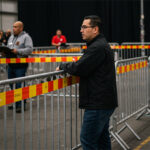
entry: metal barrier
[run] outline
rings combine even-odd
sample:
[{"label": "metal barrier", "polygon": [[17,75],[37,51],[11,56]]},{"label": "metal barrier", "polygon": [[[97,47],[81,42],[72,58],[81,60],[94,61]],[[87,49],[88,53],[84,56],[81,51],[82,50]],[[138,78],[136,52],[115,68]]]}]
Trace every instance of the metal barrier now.
[{"label": "metal barrier", "polygon": [[[127,51],[131,51],[130,53],[133,53],[132,55],[134,55],[134,57],[146,56],[150,56],[150,49],[149,51],[150,47],[147,48],[148,45],[149,47],[150,43],[150,42],[143,42],[145,43],[137,42],[123,42],[122,45],[134,45],[132,46],[137,45],[143,46],[139,49],[137,48],[138,49],[134,48],[136,49],[130,49]],[[130,58],[132,58],[131,56]],[[145,46],[147,47],[144,47]],[[133,52],[132,51],[135,51]]]},{"label": "metal barrier", "polygon": [[[121,60],[116,62],[116,70],[117,74],[116,78],[117,82],[118,100],[119,106],[116,110],[113,116],[113,131],[111,131],[111,134],[115,139],[121,145],[124,150],[130,149],[130,148],[127,144],[121,137],[119,134],[124,131],[125,128],[128,128],[135,136],[139,141],[141,139],[135,132],[127,122],[127,120],[134,116],[135,115],[140,113],[140,116],[148,110],[149,110],[150,105],[148,104],[149,102],[149,90],[148,65],[148,58],[146,57],[141,57],[139,58],[134,58],[125,60]],[[119,129],[116,128],[121,124],[125,124]],[[143,113],[141,115],[140,111],[141,112]]]},{"label": "metal barrier", "polygon": [[56,53],[56,47],[54,46],[46,46],[42,47],[34,47],[33,50],[33,54],[44,53]]},{"label": "metal barrier", "polygon": [[37,54],[50,53],[75,53],[79,52],[78,53],[82,51],[81,49],[82,45],[86,45],[83,43],[66,43],[66,44],[65,46],[61,46],[57,48],[58,47],[53,46],[39,47],[34,47],[33,52],[33,54]]},{"label": "metal barrier", "polygon": [[83,55],[80,53],[74,53],[70,54],[64,53],[65,54],[60,53],[57,53],[53,54],[32,54],[28,57],[30,58],[0,58],[0,72],[1,72],[0,76],[0,80],[3,80],[7,78],[7,63],[28,63],[28,69],[26,75],[30,75],[54,71],[57,66],[62,62],[69,62],[76,61]]},{"label": "metal barrier", "polygon": [[51,61],[47,62],[45,62],[41,63],[40,61],[36,63],[29,63],[28,71],[27,73],[28,75],[41,73],[50,72],[54,71],[58,65],[62,62],[69,62],[76,61],[83,55],[80,53],[71,53],[73,54],[69,53],[71,54],[63,53],[65,54],[59,53],[55,53],[57,54],[34,54],[33,56],[33,54],[29,57],[35,58],[33,57],[39,58],[37,57],[42,58],[51,58]]},{"label": "metal barrier", "polygon": [[[0,113],[1,119],[0,123],[1,127],[0,129],[0,133],[5,133],[0,135],[0,149],[5,149],[3,150],[12,149],[16,150],[19,149],[31,149],[29,150],[36,149],[40,150],[43,149],[65,149],[63,150],[72,149],[77,149],[82,146],[79,143],[79,137],[82,121],[82,117],[83,111],[78,109],[78,78],[67,75],[62,78],[63,71],[58,71],[60,72],[46,73],[8,80],[0,81],[0,87],[2,87],[0,90]],[[136,115],[138,120],[143,114],[150,112],[150,105],[149,84],[150,86],[149,76],[148,57],[141,57],[139,58],[135,58],[124,60],[116,61],[116,76],[119,106],[111,118],[110,125],[110,133],[113,138],[119,143],[124,150],[130,149],[127,143],[123,140],[119,134],[127,128],[133,133],[138,140],[141,139],[133,129],[126,121]],[[22,100],[22,114],[16,114],[16,107],[15,102],[20,101]],[[27,111],[24,114],[24,99],[28,99],[27,107],[28,107]],[[22,88],[19,89],[15,89],[15,85],[18,81],[22,83]],[[13,102],[13,112],[7,110],[7,106]],[[9,86],[12,82],[14,90],[9,90]]]},{"label": "metal barrier", "polygon": [[[0,149],[6,150],[8,149],[15,150],[19,149],[23,150],[26,149],[30,150],[34,149],[38,150],[45,149],[49,149],[53,150],[58,149],[65,149],[63,150],[72,149],[76,149],[80,146],[79,141],[80,130],[82,122],[82,110],[78,109],[78,83],[79,81],[77,77],[70,76],[66,75],[64,78],[60,78],[60,74],[62,75],[64,71],[58,71],[60,72],[47,73],[25,77],[8,80],[0,81],[0,86],[3,86],[3,91],[0,92],[0,126],[1,124],[0,133]],[[14,102],[19,101],[22,100],[22,114],[16,114],[16,106]],[[15,85],[18,81],[22,83],[22,88],[18,89],[15,89]],[[24,99],[28,99],[27,102],[27,110],[28,111],[24,112]],[[7,110],[7,106],[13,102],[13,110]],[[7,84],[13,84],[14,90],[9,90]],[[47,81],[47,78],[49,78],[52,81]]]}]

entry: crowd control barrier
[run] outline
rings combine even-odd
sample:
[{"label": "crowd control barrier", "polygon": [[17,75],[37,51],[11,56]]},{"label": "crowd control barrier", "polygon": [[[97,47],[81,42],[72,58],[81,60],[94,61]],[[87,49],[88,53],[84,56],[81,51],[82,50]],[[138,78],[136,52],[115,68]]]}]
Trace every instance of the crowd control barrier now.
[{"label": "crowd control barrier", "polygon": [[34,47],[32,55],[33,54],[38,54],[53,53],[77,53],[82,52],[82,45],[86,45],[83,43],[66,43],[66,45],[64,46],[57,47],[53,46],[39,47]]},{"label": "crowd control barrier", "polygon": [[[12,63],[28,63],[28,69],[26,75],[31,75],[40,73],[51,72],[55,70],[58,65],[62,62],[70,62],[79,60],[79,58],[83,55],[80,53],[74,53],[70,54],[66,53],[62,54],[63,53],[57,53],[53,54],[33,54],[28,57],[30,58],[0,58],[0,63],[1,71],[0,80],[8,78],[7,77],[7,69],[6,65]],[[2,74],[2,78],[1,76]]]},{"label": "crowd control barrier", "polygon": [[[24,150],[26,149],[31,150],[52,149],[50,150],[63,149],[65,150],[70,149],[78,149],[80,141],[79,143],[80,130],[82,122],[82,110],[78,110],[78,84],[80,78],[68,75],[63,75],[63,71],[58,71],[60,72],[47,73],[35,75],[19,78],[1,81],[0,82],[0,86],[3,86],[3,90],[0,93],[0,131],[0,149],[7,150]],[[23,102],[22,103],[22,113],[17,115],[16,111],[16,107],[15,102],[19,101]],[[17,82],[22,82],[22,87],[18,89],[14,88]],[[25,112],[24,109],[24,99],[27,99],[27,109]],[[7,106],[13,103],[13,110],[8,110]],[[8,89],[8,84],[13,84],[13,90]]]},{"label": "crowd control barrier", "polygon": [[[135,46],[136,44],[137,48],[138,49],[134,48],[134,50],[132,49],[127,50],[131,53],[134,53],[131,55],[135,57],[146,56],[150,56],[150,49],[149,51],[150,47],[150,42],[142,42],[144,43],[140,42],[123,42],[122,45],[131,45]],[[141,48],[138,47],[139,45],[140,47]]]},{"label": "crowd control barrier", "polygon": [[42,73],[55,71],[56,67],[62,62],[70,62],[79,60],[79,58],[80,58],[82,54],[80,53],[66,54],[68,53],[61,54],[63,53],[58,53],[54,54],[35,54],[29,57],[34,58],[35,58],[35,63],[29,63],[28,71],[28,75]]},{"label": "crowd control barrier", "polygon": [[[129,119],[135,115],[140,114],[140,117],[149,110],[150,107],[149,102],[149,79],[148,72],[149,74],[148,65],[148,58],[146,57],[138,57],[140,58],[135,58],[117,61],[116,60],[115,66],[116,64],[116,79],[117,85],[118,99],[119,107],[118,107],[113,115],[113,129],[110,133],[115,139],[121,145],[124,150],[126,150],[130,149],[129,145],[123,140],[119,134],[125,130],[127,128],[133,133],[138,140],[140,140],[141,139],[129,124],[127,123],[128,119]],[[118,126],[121,125],[119,129]]]},{"label": "crowd control barrier", "polygon": [[[18,150],[16,149],[23,150],[28,149],[30,150],[35,149],[39,150],[44,149],[63,149],[65,150],[70,149],[74,150],[80,148],[81,146],[79,138],[82,121],[83,111],[78,109],[79,96],[78,87],[79,78],[77,77],[66,74],[62,71],[51,72],[13,79],[0,81],[0,102],[0,126],[1,124],[0,133],[0,149],[6,150],[9,149]],[[137,115],[138,120],[144,113],[149,112],[150,104],[149,96],[148,59],[147,57],[141,57],[139,58],[135,58],[116,61],[116,77],[119,107],[115,111],[110,120],[110,134],[112,138],[112,141],[116,140],[124,150],[130,149],[129,145],[124,141],[120,135],[127,127],[139,141],[141,139],[128,122],[129,119],[134,119],[133,116]],[[19,101],[21,101],[22,113],[17,115],[15,102]],[[27,99],[27,110],[24,112],[24,99]],[[22,87],[16,90],[16,83],[21,82]],[[7,106],[13,103],[13,110],[8,110]],[[13,84],[13,90],[9,88],[9,84]]]}]

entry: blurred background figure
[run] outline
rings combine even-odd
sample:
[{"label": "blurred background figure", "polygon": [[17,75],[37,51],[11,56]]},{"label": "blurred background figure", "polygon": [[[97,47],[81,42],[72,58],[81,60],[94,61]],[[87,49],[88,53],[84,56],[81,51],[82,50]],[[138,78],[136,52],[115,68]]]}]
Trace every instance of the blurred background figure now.
[{"label": "blurred background figure", "polygon": [[8,29],[5,34],[5,37],[4,44],[7,45],[9,37],[11,36],[11,31],[12,30]]},{"label": "blurred background figure", "polygon": [[1,29],[0,32],[0,46],[3,45],[4,45],[5,40],[3,31]]},{"label": "blurred background figure", "polygon": [[[13,24],[13,33],[10,37],[8,41],[7,47],[11,49],[12,49],[12,53],[14,53],[17,59],[18,58],[22,58],[20,57],[26,58],[32,53],[33,49],[33,43],[31,37],[22,29],[24,29],[24,25],[23,22],[19,21],[18,21]],[[24,77],[26,73],[28,65],[28,63],[20,63],[16,64],[11,63],[13,64],[8,64],[8,79],[16,78],[20,77]],[[21,101],[17,102],[16,103],[16,111],[17,113],[21,113]],[[20,88],[21,87],[21,83],[17,83],[16,85],[16,89]],[[24,110],[26,110],[26,100],[24,100]],[[13,109],[13,107],[11,106],[9,106],[8,109]],[[12,85],[10,85],[11,87],[11,89],[13,89]]]},{"label": "blurred background figure", "polygon": [[55,34],[52,38],[52,42],[51,43],[52,45],[57,47],[59,50],[59,48],[62,44],[64,47],[64,45],[67,41],[65,36],[61,34],[63,33],[62,32],[59,28],[56,32],[56,36]]}]

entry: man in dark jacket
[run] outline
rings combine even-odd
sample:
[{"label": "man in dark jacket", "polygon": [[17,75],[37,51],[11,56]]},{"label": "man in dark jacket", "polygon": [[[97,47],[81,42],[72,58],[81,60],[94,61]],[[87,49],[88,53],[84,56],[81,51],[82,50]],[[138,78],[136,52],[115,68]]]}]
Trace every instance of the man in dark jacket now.
[{"label": "man in dark jacket", "polygon": [[100,31],[101,25],[101,19],[97,16],[88,16],[84,18],[81,28],[82,37],[87,43],[87,49],[81,58],[76,62],[67,63],[63,64],[56,68],[56,70],[63,70],[68,73],[72,75],[80,76],[79,99],[80,100],[79,105],[80,109],[85,109],[82,128],[80,138],[83,150],[111,150],[111,144],[109,134],[109,123],[110,117],[114,111],[117,106],[117,93],[116,88],[115,69],[114,62],[113,53],[108,44],[106,40]]}]

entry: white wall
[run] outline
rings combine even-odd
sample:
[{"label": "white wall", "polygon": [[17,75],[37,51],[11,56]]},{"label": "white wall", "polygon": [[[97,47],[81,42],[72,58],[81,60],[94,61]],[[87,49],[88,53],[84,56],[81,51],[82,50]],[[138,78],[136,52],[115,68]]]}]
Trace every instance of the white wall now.
[{"label": "white wall", "polygon": [[12,26],[14,22],[18,20],[18,11],[17,6],[18,8],[17,1],[18,0],[0,0],[0,10],[1,8],[0,12],[1,10],[0,19],[0,29],[3,29],[1,30],[6,31],[7,29],[11,29],[12,31]]}]

